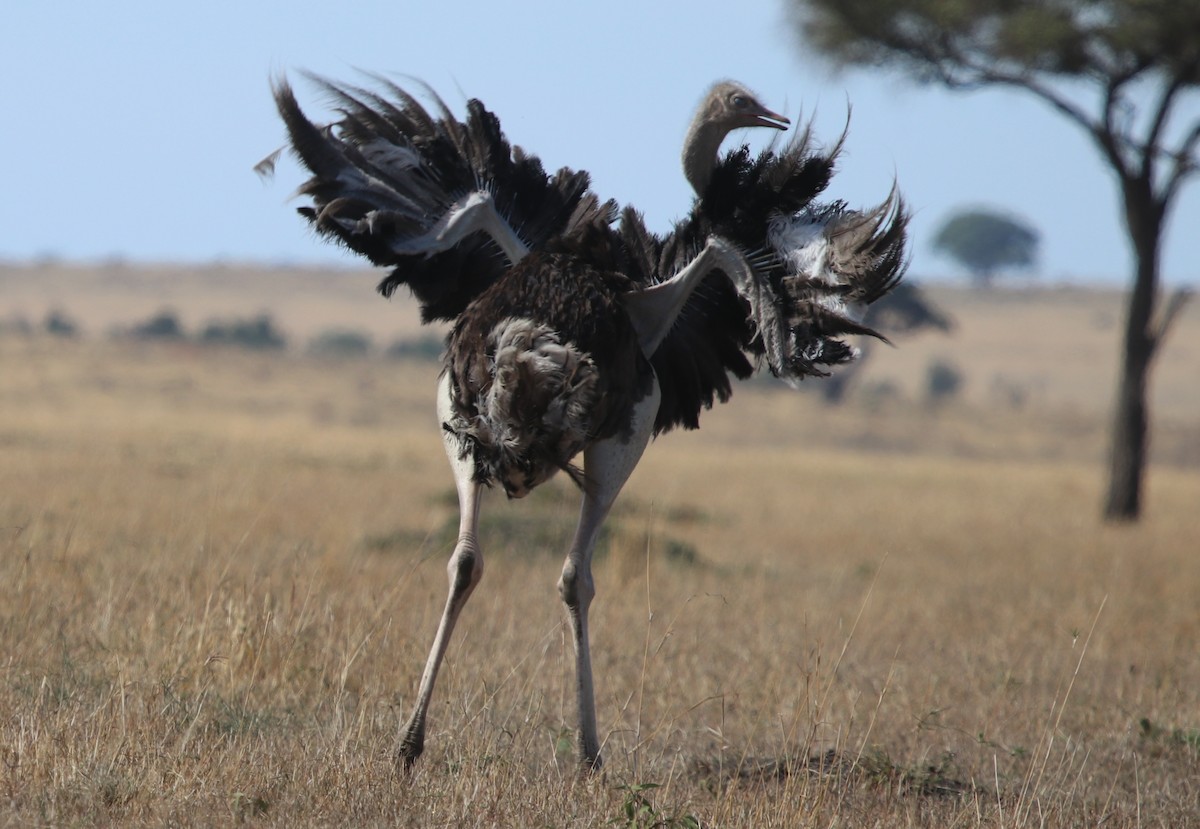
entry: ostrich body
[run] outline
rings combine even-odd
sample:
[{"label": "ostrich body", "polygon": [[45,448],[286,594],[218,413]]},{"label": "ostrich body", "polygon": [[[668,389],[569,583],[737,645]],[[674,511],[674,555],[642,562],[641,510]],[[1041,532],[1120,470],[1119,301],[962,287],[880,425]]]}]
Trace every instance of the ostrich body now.
[{"label": "ostrich body", "polygon": [[314,176],[299,191],[313,203],[300,209],[317,231],[394,270],[379,285],[385,295],[406,284],[421,302],[423,319],[452,320],[436,406],[461,508],[458,538],[448,564],[449,592],[409,720],[401,732],[397,756],[407,768],[423,751],[428,708],[441,662],[458,617],[484,572],[478,524],[483,489],[499,484],[511,498],[520,498],[560,470],[567,472],[583,491],[579,521],[558,582],[575,643],[580,763],[591,770],[601,765],[589,645],[589,610],[595,591],[590,564],[599,529],[652,436],[675,427],[696,428],[700,411],[731,395],[731,378],[749,377],[757,360],[788,381],[796,381],[854,357],[839,335],[876,333],[854,321],[849,306],[874,299],[893,285],[902,273],[905,217],[896,198],[865,214],[811,203],[828,182],[835,156],[812,153],[805,134],[752,160],[745,148],[718,159],[719,146],[733,128],[753,126],[785,129],[789,123],[736,83],[719,83],[705,96],[685,140],[683,169],[697,196],[690,215],[664,238],[648,233],[637,211],[602,201],[589,190],[587,174],[564,169],[547,176],[537,158],[507,144],[496,118],[474,99],[463,122],[438,99],[432,114],[399,86],[377,77],[381,92],[319,80],[343,113],[339,123],[322,128],[305,117],[286,82],[275,86],[276,101],[293,149]]}]

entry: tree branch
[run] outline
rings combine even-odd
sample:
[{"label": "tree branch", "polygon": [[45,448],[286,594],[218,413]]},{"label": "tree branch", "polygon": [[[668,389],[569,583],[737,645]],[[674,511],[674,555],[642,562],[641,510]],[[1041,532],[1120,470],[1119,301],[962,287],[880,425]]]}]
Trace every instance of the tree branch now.
[{"label": "tree branch", "polygon": [[[1160,145],[1179,94],[1195,84],[1196,58],[1174,65],[1159,53],[1124,49],[1121,43],[1090,29],[1087,66],[1063,70],[1060,74],[1088,77],[1102,92],[1101,111],[1093,114],[1049,82],[1056,70],[1040,68],[1037,60],[1010,56],[989,39],[986,28],[979,28],[995,15],[1002,19],[1007,12],[992,10],[965,23],[957,18],[944,19],[921,3],[903,3],[880,14],[877,5],[859,0],[810,0],[860,43],[871,44],[871,62],[886,63],[897,61],[908,64],[914,74],[956,90],[972,90],[990,86],[1016,88],[1032,94],[1084,130],[1092,139],[1111,168],[1126,185],[1144,181],[1159,197],[1156,204],[1161,210],[1174,198],[1183,181],[1200,163],[1193,155],[1200,140],[1200,126],[1190,132],[1177,153],[1170,154],[1173,162],[1165,179],[1157,186],[1159,156],[1167,154]],[[1139,102],[1128,85],[1152,71],[1163,72],[1165,83],[1150,107],[1134,106]],[[1140,140],[1122,114],[1126,105],[1146,111],[1148,128],[1144,138]]]},{"label": "tree branch", "polygon": [[1115,75],[1110,75],[1105,78],[1103,119],[1091,133],[1099,145],[1103,153],[1124,181],[1132,177],[1131,165],[1122,153],[1120,145],[1122,141],[1136,149],[1136,145],[1125,136],[1121,136],[1114,122],[1114,117],[1120,98],[1120,90],[1137,75],[1140,69],[1136,69],[1127,73]]},{"label": "tree branch", "polygon": [[[1027,72],[1007,70],[980,61],[974,56],[962,50],[954,49],[950,43],[945,43],[947,54],[941,56],[941,61],[948,61],[959,65],[975,76],[970,85],[979,86],[990,84],[1023,88],[1035,94],[1060,112],[1086,129],[1091,131],[1095,126],[1084,111],[1046,85],[1040,83]],[[949,73],[942,70],[943,77]]]},{"label": "tree branch", "polygon": [[1172,153],[1173,163],[1170,172],[1161,192],[1159,203],[1160,209],[1165,211],[1179,191],[1184,180],[1190,175],[1200,169],[1200,161],[1195,154],[1200,141],[1200,122],[1199,120],[1181,142],[1176,152]]},{"label": "tree branch", "polygon": [[[1175,74],[1164,88],[1156,109],[1144,143],[1146,147],[1153,147],[1157,146],[1163,129],[1169,116],[1173,101],[1177,93],[1183,88],[1184,78],[1179,74]],[[1143,168],[1143,174],[1150,172],[1144,167]]]},{"label": "tree branch", "polygon": [[972,70],[978,73],[980,82],[1023,89],[1038,97],[1079,126],[1092,137],[1115,170],[1123,178],[1130,178],[1129,164],[1121,151],[1121,139],[1113,124],[1113,116],[1119,96],[1120,88],[1132,79],[1136,73],[1110,77],[1106,87],[1103,119],[1092,120],[1087,113],[1047,85],[1039,82],[1029,75],[973,66]]}]

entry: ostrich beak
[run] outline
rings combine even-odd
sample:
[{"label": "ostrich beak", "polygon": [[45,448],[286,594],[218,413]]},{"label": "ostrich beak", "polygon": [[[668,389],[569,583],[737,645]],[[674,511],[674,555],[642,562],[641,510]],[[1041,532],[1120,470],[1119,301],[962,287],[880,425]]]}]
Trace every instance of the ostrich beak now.
[{"label": "ostrich beak", "polygon": [[765,108],[762,108],[748,114],[747,121],[747,126],[758,127],[768,127],[782,130],[786,130],[790,125],[790,120],[783,116]]}]

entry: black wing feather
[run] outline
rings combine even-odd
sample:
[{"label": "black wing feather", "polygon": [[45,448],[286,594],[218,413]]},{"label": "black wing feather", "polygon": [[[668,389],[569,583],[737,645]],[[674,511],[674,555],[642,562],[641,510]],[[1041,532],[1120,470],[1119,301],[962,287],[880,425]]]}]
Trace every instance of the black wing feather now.
[{"label": "black wing feather", "polygon": [[[683,267],[711,236],[720,236],[742,250],[752,267],[755,285],[769,300],[755,308],[723,274],[711,274],[690,299],[652,359],[664,394],[655,430],[661,432],[676,426],[697,428],[700,411],[731,395],[731,378],[744,379],[754,372],[754,362],[765,361],[772,372],[790,382],[828,374],[828,367],[852,360],[858,352],[841,338],[851,335],[882,336],[854,317],[849,306],[868,305],[896,286],[905,268],[907,216],[896,193],[867,214],[850,211],[840,201],[822,205],[817,200],[829,186],[845,135],[827,152],[813,148],[810,131],[806,128],[781,149],[770,148],[753,157],[746,146],[730,151],[716,164],[706,189],[689,214],[657,247],[657,258],[641,252],[642,260],[654,261],[647,284],[666,279]],[[829,242],[830,260],[824,273],[807,273],[790,261],[792,251],[773,240],[771,230],[781,222],[811,223]],[[624,231],[626,248],[636,249],[637,233]],[[767,326],[774,328],[771,348],[762,333]]]},{"label": "black wing feather", "polygon": [[455,319],[469,302],[497,280],[511,264],[486,234],[475,234],[449,250],[430,254],[403,253],[403,243],[422,234],[461,197],[476,189],[490,192],[498,211],[531,249],[567,232],[580,232],[586,225],[611,223],[613,208],[590,195],[588,174],[566,169],[547,175],[539,158],[510,146],[497,117],[476,100],[468,101],[465,121],[455,117],[443,100],[431,93],[433,112],[392,80],[370,76],[378,90],[311,77],[341,117],[328,127],[317,126],[303,113],[290,86],[284,80],[274,85],[274,95],[294,152],[313,175],[298,191],[312,202],[299,210],[317,230],[377,264],[393,268],[378,287],[386,297],[405,284],[420,301],[424,321]]}]

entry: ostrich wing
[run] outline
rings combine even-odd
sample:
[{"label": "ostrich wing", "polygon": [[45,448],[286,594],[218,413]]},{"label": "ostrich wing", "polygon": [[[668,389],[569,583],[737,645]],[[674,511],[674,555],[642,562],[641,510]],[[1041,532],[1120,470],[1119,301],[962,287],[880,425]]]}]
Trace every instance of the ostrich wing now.
[{"label": "ostrich wing", "polygon": [[624,303],[644,354],[653,355],[674,327],[677,319],[699,285],[711,274],[724,274],[737,286],[751,286],[756,280],[751,266],[727,241],[711,236],[697,255],[668,280],[624,294]]},{"label": "ostrich wing", "polygon": [[[399,85],[378,77],[373,79],[379,91],[312,78],[330,99],[342,117],[330,126],[318,126],[303,113],[288,82],[276,82],[273,92],[293,150],[313,175],[298,191],[312,203],[299,209],[319,233],[334,238],[373,263],[394,268],[378,287],[388,297],[401,285],[407,285],[421,303],[423,319],[454,319],[472,299],[530,250],[592,224],[608,224],[613,219],[613,206],[601,203],[588,189],[588,174],[565,169],[547,176],[538,158],[509,145],[497,118],[477,100],[468,101],[465,121],[454,116],[444,102],[431,93],[432,112]],[[258,168],[269,173],[274,163],[270,157]]]},{"label": "ostrich wing", "polygon": [[845,133],[828,152],[813,149],[810,130],[802,130],[783,148],[769,148],[753,158],[744,146],[718,161],[702,198],[697,200],[689,217],[676,228],[678,238],[693,246],[698,238],[718,234],[747,252],[753,278],[737,282],[736,289],[746,303],[747,317],[755,332],[748,349],[765,358],[772,373],[793,384],[808,376],[826,376],[830,367],[856,358],[858,351],[840,338],[851,335],[883,336],[861,323],[866,306],[888,292],[902,277],[905,268],[907,214],[896,189],[878,206],[863,212],[848,209],[844,202],[818,203],[830,182]]},{"label": "ostrich wing", "polygon": [[838,202],[817,202],[831,180],[841,140],[827,153],[813,149],[806,129],[781,148],[770,148],[753,158],[745,147],[729,152],[717,163],[702,197],[696,200],[689,215],[663,240],[646,233],[632,210],[623,214],[621,231],[628,257],[641,267],[633,269],[636,280],[652,286],[687,267],[694,255],[715,237],[740,253],[745,267],[715,268],[688,296],[650,358],[663,390],[656,431],[677,427],[696,428],[701,410],[730,397],[732,376],[742,379],[753,373],[751,358],[764,360],[772,373],[793,385],[808,376],[826,376],[830,367],[855,359],[858,351],[843,340],[848,335],[882,336],[861,322],[865,306],[887,293],[901,278],[905,269],[907,214],[895,190],[879,207],[859,213]]},{"label": "ostrich wing", "polygon": [[[631,317],[642,316],[645,330],[657,320],[668,330],[640,336],[651,345],[658,338],[658,346],[646,351],[660,385],[661,399],[654,426],[656,434],[678,427],[698,429],[700,411],[729,399],[732,393],[732,377],[745,380],[755,371],[744,350],[753,335],[742,302],[729,278],[719,269],[705,269],[686,294],[669,302],[656,296],[657,287],[692,264],[697,252],[707,244],[708,238],[698,234],[685,240],[673,233],[665,239],[647,231],[639,213],[628,207],[622,214],[619,228],[623,268],[635,285],[641,285],[648,298],[642,309],[632,294],[625,301]],[[681,297],[682,307],[674,307]]]}]

